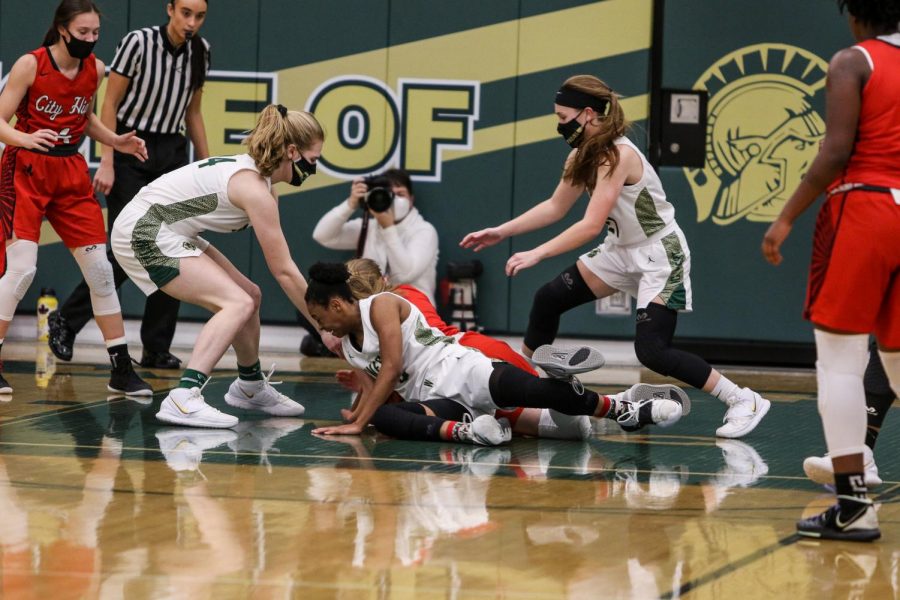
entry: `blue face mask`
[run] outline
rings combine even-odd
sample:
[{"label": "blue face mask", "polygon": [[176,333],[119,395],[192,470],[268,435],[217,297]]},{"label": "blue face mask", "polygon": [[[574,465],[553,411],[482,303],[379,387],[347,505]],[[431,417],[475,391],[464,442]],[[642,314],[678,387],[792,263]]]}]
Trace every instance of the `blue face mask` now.
[{"label": "blue face mask", "polygon": [[293,161],[292,166],[292,180],[288,183],[299,188],[306,179],[316,173],[316,164],[311,163],[301,156],[297,161]]}]

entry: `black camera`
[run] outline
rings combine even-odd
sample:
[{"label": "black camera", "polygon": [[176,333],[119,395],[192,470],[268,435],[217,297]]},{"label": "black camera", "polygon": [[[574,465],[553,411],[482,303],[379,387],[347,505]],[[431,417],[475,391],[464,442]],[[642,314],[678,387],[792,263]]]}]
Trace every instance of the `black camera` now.
[{"label": "black camera", "polygon": [[361,201],[361,206],[364,210],[370,208],[373,212],[380,213],[384,212],[392,206],[394,195],[391,182],[388,178],[377,175],[371,175],[364,178],[364,182],[367,188],[367,192],[365,196]]},{"label": "black camera", "polygon": [[451,261],[447,263],[447,276],[450,281],[454,282],[466,279],[477,279],[483,272],[483,265],[480,260],[459,261],[457,262]]}]

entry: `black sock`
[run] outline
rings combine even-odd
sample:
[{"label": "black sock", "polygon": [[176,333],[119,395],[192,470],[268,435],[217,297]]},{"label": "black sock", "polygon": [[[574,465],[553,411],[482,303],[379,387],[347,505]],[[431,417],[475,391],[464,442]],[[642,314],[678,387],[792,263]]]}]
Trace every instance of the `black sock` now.
[{"label": "black sock", "polygon": [[835,473],[835,486],[841,511],[850,514],[857,512],[860,507],[860,502],[867,502],[867,489],[864,480],[864,474],[861,472],[857,473]]},{"label": "black sock", "polygon": [[895,398],[894,394],[879,355],[876,341],[872,339],[869,346],[869,358],[864,375],[863,381],[865,390],[867,410],[867,422],[866,445],[873,450],[883,422],[889,409]]},{"label": "black sock", "polygon": [[579,394],[569,382],[548,378],[539,378],[506,363],[497,363],[494,368],[489,381],[489,389],[493,402],[500,408],[520,407],[539,408],[549,408],[568,415],[594,415],[601,400],[598,394],[590,390],[585,390]]},{"label": "black sock", "polygon": [[125,365],[130,365],[131,360],[129,352],[126,344],[121,344],[113,346],[107,348],[111,363],[114,369],[124,368]]},{"label": "black sock", "polygon": [[874,449],[880,430],[887,413],[895,399],[893,393],[886,395],[866,392],[867,420],[867,424],[865,444],[871,449]]},{"label": "black sock", "polygon": [[444,419],[426,415],[422,406],[417,404],[404,402],[397,404],[386,404],[379,407],[375,412],[370,422],[381,433],[400,439],[422,441],[441,441],[440,433],[442,425],[448,421]]}]

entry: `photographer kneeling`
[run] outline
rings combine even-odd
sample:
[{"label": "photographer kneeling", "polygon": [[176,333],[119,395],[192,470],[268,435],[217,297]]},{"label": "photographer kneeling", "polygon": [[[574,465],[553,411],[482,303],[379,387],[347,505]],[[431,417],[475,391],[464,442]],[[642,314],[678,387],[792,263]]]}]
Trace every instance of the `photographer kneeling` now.
[{"label": "photographer kneeling", "polygon": [[[438,237],[436,229],[426,221],[415,207],[411,178],[402,169],[390,169],[381,174],[353,180],[349,197],[322,217],[313,232],[313,239],[330,250],[356,250],[356,258],[372,258],[395,285],[409,284],[426,293],[433,304],[435,300],[436,272],[438,257]],[[331,355],[310,326],[310,336],[304,339],[300,352],[308,356]],[[361,217],[351,219],[358,208],[364,211]]]}]

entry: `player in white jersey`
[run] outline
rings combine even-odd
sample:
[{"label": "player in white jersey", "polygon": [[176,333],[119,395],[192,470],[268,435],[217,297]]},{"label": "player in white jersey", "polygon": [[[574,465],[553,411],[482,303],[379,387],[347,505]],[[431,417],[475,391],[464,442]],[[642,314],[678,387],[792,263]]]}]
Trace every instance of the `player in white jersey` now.
[{"label": "player in white jersey", "polygon": [[753,430],[770,408],[770,402],[752,390],[735,385],[698,356],[671,347],[679,311],[691,311],[690,252],[656,173],[641,152],[625,136],[628,125],[617,95],[603,82],[594,76],[582,75],[569,78],[557,92],[554,107],[559,120],[558,131],[573,149],[566,160],[563,175],[552,196],[523,214],[503,224],[467,234],[460,245],[479,251],[507,238],[542,228],[563,219],[585,190],[591,196],[583,218],[557,236],[535,248],[512,255],[505,266],[509,277],[546,259],[579,248],[597,237],[605,227],[608,235],[600,246],[580,256],[577,262],[538,290],[535,296],[522,350],[540,366],[545,359],[534,350],[553,341],[557,334],[561,314],[577,306],[623,291],[637,298],[635,350],[640,363],[658,373],[674,377],[719,398],[728,406],[723,425],[716,430],[718,437],[739,438]]},{"label": "player in white jersey", "polygon": [[276,391],[269,382],[272,373],[264,374],[259,364],[260,290],[219,251],[199,236],[203,231],[234,232],[252,225],[269,269],[293,304],[308,316],[305,300],[306,282],[291,256],[279,219],[277,196],[271,186],[282,181],[298,186],[314,172],[325,134],[313,115],[272,104],[263,110],[256,126],[246,139],[248,154],[207,158],[166,174],[143,188],[116,219],[111,236],[111,246],[120,266],[146,295],[159,289],[180,300],[206,308],[214,314],[200,332],[191,357],[178,385],[162,403],[156,418],[167,423],[199,427],[232,427],[239,420],[206,404],[201,392],[211,372],[230,345],[237,355],[239,378],[232,383],[224,400],[233,407],[259,410],[275,416],[297,416],[304,412],[304,407]]},{"label": "player in white jersey", "polygon": [[[626,428],[636,429],[646,424],[671,425],[681,417],[685,394],[676,386],[667,386],[655,394],[649,392],[641,397],[610,398],[557,379],[541,379],[506,363],[494,363],[479,351],[459,345],[456,338],[443,335],[440,330],[430,327],[419,309],[399,296],[386,291],[357,301],[348,284],[350,273],[342,263],[316,263],[310,270],[310,283],[306,296],[310,312],[323,330],[341,338],[344,357],[353,367],[364,370],[375,378],[373,387],[359,399],[346,424],[316,429],[313,433],[332,434],[359,434],[377,415],[386,422],[394,420],[392,434],[409,439],[466,441],[489,445],[508,441],[511,434],[508,427],[499,425],[493,416],[497,408],[517,406],[553,409],[565,414],[615,419]],[[457,403],[473,421],[469,423],[438,418],[426,411],[412,412],[399,407],[411,403]],[[390,405],[384,404],[394,390],[409,402]]]}]

